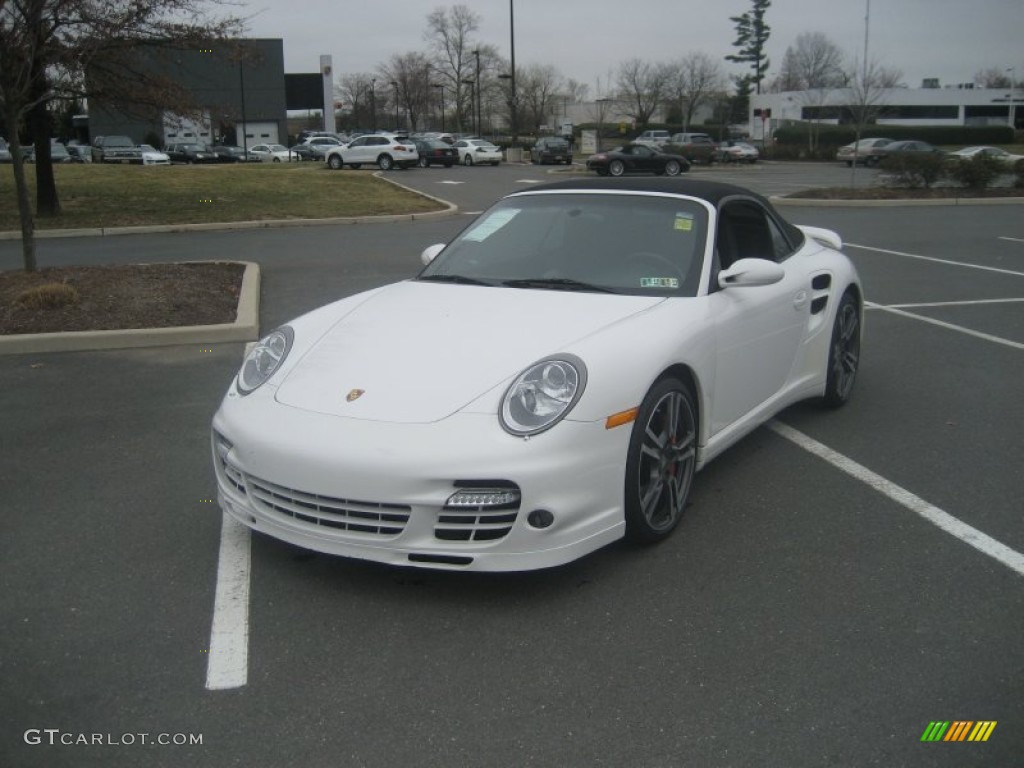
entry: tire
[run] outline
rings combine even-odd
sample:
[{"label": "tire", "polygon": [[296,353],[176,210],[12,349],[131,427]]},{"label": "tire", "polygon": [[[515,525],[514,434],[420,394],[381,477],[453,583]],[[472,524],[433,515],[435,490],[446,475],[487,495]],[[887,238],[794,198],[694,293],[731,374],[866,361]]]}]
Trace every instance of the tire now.
[{"label": "tire", "polygon": [[424,157],[420,157],[418,161],[418,166],[421,168],[425,168],[429,167],[429,160]]},{"label": "tire", "polygon": [[681,167],[679,162],[675,160],[669,160],[664,167],[664,173],[669,176],[678,176],[681,172]]},{"label": "tire", "polygon": [[668,537],[678,524],[685,510],[696,465],[697,426],[698,422],[694,395],[686,385],[674,378],[666,378],[656,383],[645,397],[633,428],[628,450],[624,490],[626,537],[633,542],[646,544],[658,542]]},{"label": "tire", "polygon": [[343,168],[344,164],[341,156],[337,154],[334,154],[329,157],[327,165],[333,170],[340,170]]},{"label": "tire", "polygon": [[463,159],[463,165],[469,167],[474,165],[473,160],[470,154],[467,153]]},{"label": "tire", "polygon": [[[277,157],[274,157],[273,160],[274,163],[280,163],[281,161],[281,159]],[[191,161],[186,161],[190,164],[191,164]]]},{"label": "tire", "polygon": [[843,296],[838,307],[831,337],[829,349],[826,385],[822,401],[825,406],[831,408],[841,407],[850,399],[859,366],[862,317],[858,301],[852,293],[848,291]]},{"label": "tire", "polygon": [[380,170],[385,171],[391,170],[394,166],[394,160],[390,155],[384,154],[377,158],[377,164]]},{"label": "tire", "polygon": [[617,177],[622,176],[625,172],[625,164],[620,160],[614,160],[609,163],[608,171],[611,176]]}]

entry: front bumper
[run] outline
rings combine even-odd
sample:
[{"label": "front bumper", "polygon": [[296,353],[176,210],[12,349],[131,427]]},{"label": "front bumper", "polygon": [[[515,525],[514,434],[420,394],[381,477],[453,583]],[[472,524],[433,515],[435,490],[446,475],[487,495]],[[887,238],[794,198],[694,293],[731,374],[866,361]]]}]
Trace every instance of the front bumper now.
[{"label": "front bumper", "polygon": [[[262,397],[239,398],[228,395],[214,419],[213,450],[219,502],[224,511],[251,528],[310,550],[396,565],[462,570],[513,571],[550,567],[569,562],[622,537],[625,525],[622,507],[625,459],[630,433],[629,426],[606,430],[603,422],[560,422],[555,428],[527,440],[504,433],[495,415],[461,413],[432,424],[393,424],[334,417],[289,408]],[[446,508],[446,502],[460,487],[517,487],[521,497],[515,508],[473,510]],[[549,512],[552,522],[545,527],[533,524],[530,514],[538,510]]]}]

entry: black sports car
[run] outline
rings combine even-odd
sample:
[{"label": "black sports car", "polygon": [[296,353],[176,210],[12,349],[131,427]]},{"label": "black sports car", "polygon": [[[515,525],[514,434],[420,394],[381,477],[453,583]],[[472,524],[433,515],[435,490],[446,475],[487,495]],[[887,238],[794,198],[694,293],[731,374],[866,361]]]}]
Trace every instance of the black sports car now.
[{"label": "black sports car", "polygon": [[641,172],[672,176],[688,171],[691,164],[684,156],[662,152],[650,146],[635,144],[629,144],[609,151],[592,155],[587,161],[587,170],[594,170],[600,175],[622,176],[627,173]]},{"label": "black sports car", "polygon": [[451,168],[458,160],[458,154],[451,144],[439,139],[425,138],[415,139],[415,144],[419,155],[418,166],[424,168],[434,164],[439,164]]}]

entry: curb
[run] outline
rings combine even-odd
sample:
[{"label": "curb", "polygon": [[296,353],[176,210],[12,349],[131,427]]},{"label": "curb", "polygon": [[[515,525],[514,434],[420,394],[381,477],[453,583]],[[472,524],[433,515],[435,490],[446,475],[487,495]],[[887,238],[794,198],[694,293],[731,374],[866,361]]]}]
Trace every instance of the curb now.
[{"label": "curb", "polygon": [[909,207],[946,206],[954,207],[965,206],[1010,205],[1024,205],[1024,197],[982,198],[891,199],[883,200],[829,199],[812,199],[771,196],[770,201],[776,205],[796,205],[810,207],[891,207],[905,206]]},{"label": "curb", "polygon": [[[34,232],[35,239],[48,239],[78,237],[101,237],[126,235],[204,231],[224,231],[254,229],[319,226],[386,223],[446,217],[458,213],[457,205],[407,186],[384,176],[378,171],[374,175],[389,183],[445,206],[445,210],[405,214],[371,215],[351,217],[337,217],[318,219],[274,219],[250,221],[154,225],[68,229],[38,230]],[[0,241],[22,239],[21,231],[2,231],[0,235]]]},{"label": "curb", "polygon": [[235,322],[225,324],[156,328],[4,335],[0,337],[0,355],[13,354],[106,350],[193,344],[207,344],[255,340],[259,338],[259,306],[261,277],[259,265],[253,262],[221,262],[245,264]]}]

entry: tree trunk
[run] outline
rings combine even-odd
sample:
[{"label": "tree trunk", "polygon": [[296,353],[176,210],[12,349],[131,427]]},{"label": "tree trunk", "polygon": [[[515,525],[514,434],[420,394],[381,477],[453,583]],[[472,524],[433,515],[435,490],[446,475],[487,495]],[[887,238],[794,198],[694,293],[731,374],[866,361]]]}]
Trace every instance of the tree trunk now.
[{"label": "tree trunk", "polygon": [[29,199],[29,192],[26,179],[22,149],[18,134],[18,122],[13,115],[7,113],[7,124],[11,132],[10,148],[12,155],[17,200],[21,225],[23,260],[25,271],[34,272],[37,268],[35,252],[34,227],[34,220]]},{"label": "tree trunk", "polygon": [[59,217],[61,209],[54,176],[51,149],[52,118],[45,102],[41,100],[30,110],[28,121],[34,142],[36,186],[36,216],[43,218]]}]

